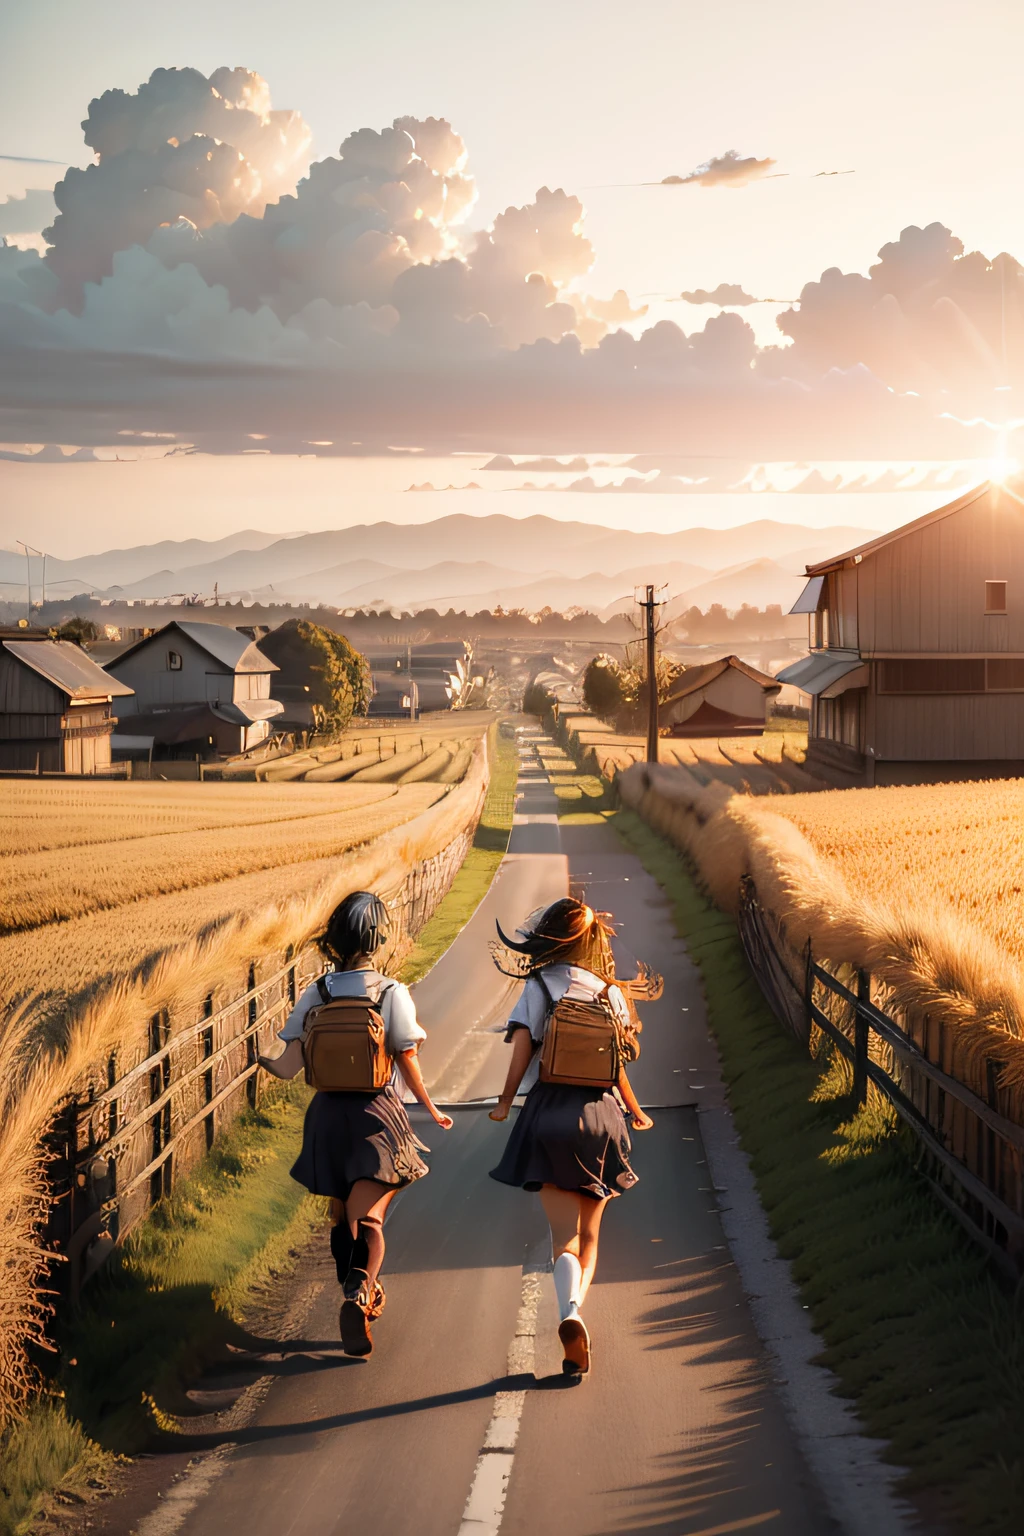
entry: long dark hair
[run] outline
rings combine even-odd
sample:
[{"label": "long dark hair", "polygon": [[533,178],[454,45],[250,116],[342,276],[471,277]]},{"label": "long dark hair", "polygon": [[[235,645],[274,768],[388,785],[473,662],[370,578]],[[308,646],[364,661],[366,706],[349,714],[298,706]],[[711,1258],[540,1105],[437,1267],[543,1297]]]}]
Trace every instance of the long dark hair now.
[{"label": "long dark hair", "polygon": [[331,913],[323,932],[316,941],[322,955],[339,970],[350,969],[353,960],[361,956],[372,956],[386,944],[390,935],[390,916],[383,900],[375,893],[363,891],[350,893]]},{"label": "long dark hair", "polygon": [[611,945],[612,929],[604,914],[597,913],[585,902],[573,897],[565,897],[551,904],[540,913],[522,939],[509,939],[497,924],[499,942],[491,946],[496,966],[507,974],[528,976],[550,964],[573,964],[598,975],[608,982],[614,979],[615,971]]}]

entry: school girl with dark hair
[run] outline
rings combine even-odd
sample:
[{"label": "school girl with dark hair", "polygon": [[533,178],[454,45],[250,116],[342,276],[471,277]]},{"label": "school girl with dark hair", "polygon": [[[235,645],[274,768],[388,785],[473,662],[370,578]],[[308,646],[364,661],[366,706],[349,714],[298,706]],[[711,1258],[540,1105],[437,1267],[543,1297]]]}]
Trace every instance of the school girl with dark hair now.
[{"label": "school girl with dark hair", "polygon": [[[565,897],[528,918],[512,940],[498,930],[500,943],[491,947],[498,969],[527,977],[525,987],[508,1020],[506,1040],[513,1048],[505,1085],[491,1119],[505,1121],[517,1092],[525,1086],[527,1094],[492,1179],[539,1193],[551,1229],[554,1283],[560,1316],[559,1332],[566,1375],[585,1375],[590,1369],[590,1336],[580,1314],[596,1268],[600,1225],[607,1203],[639,1182],[630,1164],[630,1129],[645,1130],[654,1124],[637,1103],[624,1066],[639,1053],[637,1037],[640,1026],[633,999],[660,996],[661,979],[641,966],[636,981],[616,983],[610,928],[585,902]],[[615,1060],[603,1069],[601,1056],[610,1049]],[[554,1030],[566,1031],[560,1054]]]},{"label": "school girl with dark hair", "polygon": [[278,1078],[292,1078],[305,1067],[307,1078],[317,1089],[306,1111],[302,1148],[290,1174],[309,1191],[331,1199],[331,1249],[343,1295],[338,1323],[346,1354],[364,1356],[373,1351],[370,1325],[383,1311],[385,1296],[379,1277],[385,1253],[384,1218],[394,1194],[429,1172],[419,1153],[429,1150],[414,1135],[399,1088],[403,1082],[441,1128],[450,1130],[453,1120],[435,1107],[425,1087],[416,1054],[425,1037],[408,988],[374,967],[372,957],[386,944],[389,934],[389,914],[379,895],[357,891],[344,899],[331,915],[318,944],[329,965],[325,973],[303,991],[279,1035],[285,1050],[275,1058],[259,1056],[259,1064]]}]

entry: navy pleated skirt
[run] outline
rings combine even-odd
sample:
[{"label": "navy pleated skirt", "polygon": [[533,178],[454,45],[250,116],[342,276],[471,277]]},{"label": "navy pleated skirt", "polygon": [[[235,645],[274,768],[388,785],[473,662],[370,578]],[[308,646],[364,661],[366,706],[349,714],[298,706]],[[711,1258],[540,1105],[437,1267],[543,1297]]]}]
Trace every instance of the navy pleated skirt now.
[{"label": "navy pleated skirt", "polygon": [[545,1183],[597,1199],[612,1198],[632,1188],[639,1181],[629,1162],[631,1147],[626,1114],[616,1093],[582,1086],[538,1083],[529,1092],[511,1130],[502,1158],[490,1176],[500,1182],[537,1192]]},{"label": "navy pleated skirt", "polygon": [[346,1201],[356,1181],[370,1179],[392,1188],[402,1188],[424,1176],[429,1170],[419,1153],[430,1150],[414,1135],[403,1100],[391,1084],[376,1093],[315,1093],[306,1111],[302,1148],[290,1175],[312,1193]]}]

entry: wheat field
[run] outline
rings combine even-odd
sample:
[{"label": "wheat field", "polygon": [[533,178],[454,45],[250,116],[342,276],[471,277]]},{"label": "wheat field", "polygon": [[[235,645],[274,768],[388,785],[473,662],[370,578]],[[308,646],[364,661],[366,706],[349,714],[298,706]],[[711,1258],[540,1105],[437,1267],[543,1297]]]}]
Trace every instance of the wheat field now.
[{"label": "wheat field", "polygon": [[192,784],[11,781],[0,834],[6,870],[18,870],[1,895],[8,932],[0,936],[0,1392],[0,1432],[15,1417],[36,1383],[29,1348],[46,1334],[49,1310],[41,1232],[47,1209],[44,1137],[53,1115],[87,1070],[142,1036],[155,1013],[194,1018],[204,998],[254,960],[305,948],[339,900],[354,888],[393,889],[413,866],[439,853],[476,826],[488,781],[487,748],[479,741],[461,782],[338,785]]}]

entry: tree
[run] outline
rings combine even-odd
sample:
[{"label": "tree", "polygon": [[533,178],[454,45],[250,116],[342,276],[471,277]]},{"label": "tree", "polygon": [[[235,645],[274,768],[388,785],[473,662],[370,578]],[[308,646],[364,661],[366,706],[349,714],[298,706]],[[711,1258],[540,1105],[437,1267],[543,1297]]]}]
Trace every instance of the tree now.
[{"label": "tree", "polygon": [[97,641],[100,637],[100,629],[93,620],[78,614],[64,621],[55,631],[55,637],[59,640],[70,640],[80,645],[84,643]]},{"label": "tree", "polygon": [[259,642],[259,650],[280,668],[280,676],[274,680],[274,688],[285,703],[290,699],[306,700],[313,708],[313,717],[318,730],[333,731],[345,729],[354,714],[366,713],[372,690],[370,669],[365,657],[353,648],[344,636],[310,621],[290,619]]},{"label": "tree", "polygon": [[605,654],[598,654],[592,658],[585,669],[582,693],[584,706],[589,712],[611,724],[615,721],[624,703],[624,696],[622,670],[618,662],[612,657]]}]

